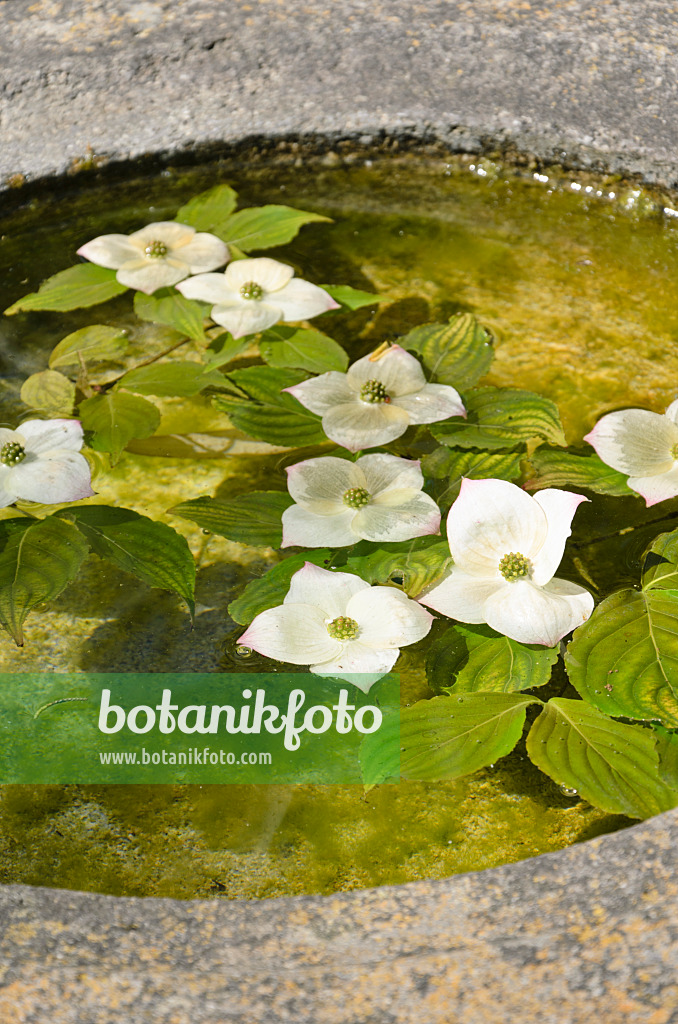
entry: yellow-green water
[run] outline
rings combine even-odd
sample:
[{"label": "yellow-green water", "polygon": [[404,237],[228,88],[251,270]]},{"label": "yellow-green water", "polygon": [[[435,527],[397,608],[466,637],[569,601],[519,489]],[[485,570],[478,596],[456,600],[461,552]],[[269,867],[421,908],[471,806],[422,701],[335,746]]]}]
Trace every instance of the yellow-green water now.
[{"label": "yellow-green water", "polygon": [[[118,184],[60,185],[4,219],[0,244],[0,300],[3,307],[73,261],[76,247],[100,232],[124,232],[170,216],[191,194],[224,180],[236,186],[243,205],[277,201],[331,215],[336,224],[307,227],[293,244],[270,254],[294,263],[303,276],[319,283],[345,283],[394,297],[373,319],[363,310],[319,323],[356,356],[418,324],[469,308],[496,337],[496,356],[488,382],[537,389],[558,403],[570,442],[577,443],[603,411],[629,404],[661,410],[678,395],[678,313],[675,302],[677,228],[660,211],[667,197],[635,196],[623,182],[592,182],[560,176],[558,187],[491,166],[482,179],[464,162],[403,160],[364,166],[250,168],[224,164]],[[520,748],[493,767],[456,783],[384,786],[367,793],[349,787],[5,787],[0,798],[0,880],[138,895],[248,897],[333,891],[480,869],[555,849],[630,823],[564,795],[531,765]],[[282,467],[299,456],[260,452],[189,460],[127,453],[113,472],[96,476],[97,501],[121,504],[166,521],[186,535],[199,563],[195,630],[176,598],[140,584],[90,558],[78,580],[54,603],[29,617],[22,651],[5,640],[0,650],[0,671],[226,671],[243,668],[234,649],[239,629],[226,616],[227,603],[276,556],[209,536],[165,512],[180,499],[283,485]],[[0,354],[5,376],[3,422],[15,421],[19,380],[46,365],[46,353],[62,336],[92,321],[132,326],[133,353],[146,355],[164,340],[153,328],[133,326],[125,296],[99,308],[65,314],[24,314],[0,321]],[[577,580],[577,557],[601,589],[635,577],[642,541],[632,534],[620,555],[604,543],[572,549],[566,567]],[[639,499],[608,500],[585,507],[573,539],[575,545],[648,515]],[[225,431],[229,424],[203,400],[163,400],[161,434]],[[421,665],[424,643],[406,650],[398,665],[407,702],[428,695]],[[666,503],[660,515],[671,515],[675,503]],[[264,670],[264,659],[246,668]],[[662,527],[649,526],[648,539]]]}]

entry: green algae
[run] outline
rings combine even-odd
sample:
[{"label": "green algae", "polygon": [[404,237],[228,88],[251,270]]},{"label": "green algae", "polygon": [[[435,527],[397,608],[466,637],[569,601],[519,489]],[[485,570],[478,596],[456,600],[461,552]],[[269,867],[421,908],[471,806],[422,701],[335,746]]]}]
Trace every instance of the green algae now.
[{"label": "green algae", "polygon": [[[577,443],[602,413],[618,406],[639,405],[660,411],[678,395],[678,315],[673,296],[678,237],[674,223],[662,216],[663,198],[647,195],[639,202],[631,185],[573,178],[558,172],[534,182],[494,163],[480,178],[468,162],[402,160],[365,166],[248,168],[236,165],[164,172],[163,177],[60,191],[33,200],[4,223],[0,249],[0,298],[3,307],[69,263],[76,247],[100,232],[132,230],[149,221],[170,218],[185,198],[221,180],[235,185],[245,205],[278,201],[334,216],[336,224],[310,227],[277,254],[317,283],[338,282],[389,294],[394,302],[375,313],[334,314],[325,327],[356,357],[422,322],[471,309],[496,337],[496,356],[488,382],[538,390],[558,403],[569,441]],[[546,852],[630,824],[562,793],[518,749],[494,767],[450,784],[401,783],[364,792],[352,787],[4,787],[0,801],[1,880],[136,895],[243,898],[341,890],[476,870]],[[186,536],[199,564],[195,630],[175,597],[148,589],[90,557],[80,578],[53,604],[30,617],[23,651],[5,643],[0,652],[1,671],[243,671],[235,643],[240,632],[224,609],[248,581],[265,570],[275,555],[209,536],[166,513],[173,504],[205,493],[233,495],[281,479],[286,455],[264,449],[243,457],[236,437],[226,454],[192,460],[128,453],[113,472],[96,474],[97,502],[118,503],[168,522]],[[581,511],[564,574],[586,573],[601,593],[636,575],[643,537],[654,535],[677,508],[670,502],[652,517],[635,498],[597,501]],[[44,368],[46,354],[61,337],[91,321],[91,310],[65,314],[26,314],[2,321],[3,421],[11,423],[20,409],[16,386],[25,375]],[[163,437],[192,432],[213,436],[229,431],[227,422],[203,399],[161,401]],[[96,309],[97,320],[129,326],[138,351],[163,347],[167,334],[131,322],[124,297]],[[403,653],[399,665],[406,704],[427,696],[420,645]],[[620,541],[605,535],[651,518],[657,521]],[[268,666],[255,655],[245,669],[259,672]]]}]

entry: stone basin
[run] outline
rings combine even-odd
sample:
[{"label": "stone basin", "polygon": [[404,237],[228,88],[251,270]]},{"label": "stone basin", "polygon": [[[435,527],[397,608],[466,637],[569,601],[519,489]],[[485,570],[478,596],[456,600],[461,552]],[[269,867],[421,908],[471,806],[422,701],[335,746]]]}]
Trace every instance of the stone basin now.
[{"label": "stone basin", "polygon": [[[334,163],[363,150],[416,146],[424,150],[528,155],[528,159],[634,174],[669,188],[678,184],[676,5],[660,0],[645,8],[626,0],[547,0],[515,3],[510,0],[373,0],[231,0],[157,0],[0,0],[0,184],[9,191],[57,174],[81,173],[133,159],[194,161],[218,153],[277,151],[300,161],[313,154]],[[678,890],[672,871],[678,828],[678,812],[670,812],[629,829],[548,855],[484,872],[326,897],[298,897],[257,902],[142,900],[15,886],[0,889],[0,1019],[10,1024],[222,1024],[226,1021],[355,1024],[495,1022],[550,1024],[594,1018],[603,1024],[672,1024],[678,1011],[675,932]]]}]

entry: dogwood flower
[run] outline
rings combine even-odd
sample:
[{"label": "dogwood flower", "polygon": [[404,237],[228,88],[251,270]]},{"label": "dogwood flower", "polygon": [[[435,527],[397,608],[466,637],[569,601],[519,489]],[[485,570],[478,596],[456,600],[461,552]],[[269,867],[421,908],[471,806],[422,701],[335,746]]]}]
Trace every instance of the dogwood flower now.
[{"label": "dogwood flower", "polygon": [[410,424],[432,423],[453,416],[467,416],[458,392],[452,386],[427,383],[419,361],[398,345],[393,345],[382,354],[379,350],[353,363],[346,373],[330,371],[286,389],[305,407],[322,417],[323,430],[330,439],[352,452],[385,444],[402,435]]},{"label": "dogwood flower", "polygon": [[238,260],[230,263],[223,273],[198,274],[179,285],[179,289],[188,299],[197,299],[213,304],[211,318],[230,332],[236,338],[262,331],[281,321],[296,321],[309,319],[331,309],[338,308],[338,303],[325,291],[312,283],[294,277],[293,268],[267,257]]},{"label": "dogwood flower", "polygon": [[117,270],[116,277],[119,283],[151,295],[158,288],[174,285],[191,274],[199,274],[216,269],[227,262],[229,254],[226,244],[212,234],[197,231],[192,227],[174,222],[155,222],[129,235],[113,234],[98,236],[78,249],[78,254],[100,266]]},{"label": "dogwood flower", "polygon": [[253,649],[267,657],[297,665],[308,665],[314,674],[348,680],[367,693],[372,684],[391,670],[399,655],[399,647],[415,643],[429,633],[433,617],[398,589],[386,586],[372,587],[356,575],[325,570],[307,562],[291,579],[290,588],[282,604],[258,614],[240,639],[239,644]]},{"label": "dogwood flower", "polygon": [[86,459],[79,453],[83,443],[83,429],[77,420],[56,419],[52,420],[27,420],[16,431],[0,427],[0,507],[5,507],[20,499],[47,504],[53,504],[80,499],[92,496],[90,469]]},{"label": "dogwood flower", "polygon": [[418,600],[442,614],[466,623],[486,623],[498,632],[520,642],[553,646],[565,635],[588,618],[593,608],[593,598],[586,590],[570,582],[553,577],[562,557],[572,518],[579,504],[587,499],[580,495],[557,489],[544,489],[532,497],[515,485],[505,481],[464,479],[459,496],[450,510],[446,529],[455,565],[443,580],[425,590]]},{"label": "dogwood flower", "polygon": [[440,512],[432,498],[422,492],[424,481],[418,461],[410,461],[390,455],[376,453],[361,457],[355,463],[336,457],[320,457],[301,462],[287,468],[289,492],[296,503],[284,511],[282,517],[283,535],[282,546],[298,545],[303,547],[352,545],[361,539],[373,541],[401,541],[428,534],[439,533]]},{"label": "dogwood flower", "polygon": [[644,498],[648,507],[667,499],[678,496],[678,401],[674,401],[663,415],[640,409],[628,409],[610,413],[602,417],[593,429],[584,439],[591,444],[603,462],[628,476],[627,485]]}]

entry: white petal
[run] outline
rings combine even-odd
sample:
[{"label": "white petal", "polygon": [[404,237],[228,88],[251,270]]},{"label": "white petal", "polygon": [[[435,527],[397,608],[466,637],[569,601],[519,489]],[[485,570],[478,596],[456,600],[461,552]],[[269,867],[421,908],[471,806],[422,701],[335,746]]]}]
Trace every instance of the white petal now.
[{"label": "white petal", "polygon": [[384,490],[391,489],[412,488],[420,491],[424,484],[424,480],[419,461],[405,459],[385,453],[374,453],[360,457],[355,464],[365,474],[365,487],[372,496],[376,497]]},{"label": "white petal", "polygon": [[668,472],[650,476],[629,477],[627,483],[630,488],[640,494],[645,499],[647,508],[663,501],[678,496],[678,467],[674,464]]},{"label": "white petal", "polygon": [[373,360],[371,355],[363,357],[350,366],[347,372],[349,386],[359,392],[365,382],[369,380],[377,380],[383,383],[388,394],[392,397],[416,392],[425,386],[426,380],[419,361],[398,345],[393,345],[377,358]]},{"label": "white petal", "polygon": [[344,506],[337,514],[318,515],[296,504],[286,509],[282,515],[282,540],[281,547],[295,546],[306,547],[340,547],[354,544],[360,538],[351,527],[356,512]]},{"label": "white petal", "polygon": [[311,283],[301,279],[294,278],[280,290],[274,292],[270,297],[270,301],[275,303],[282,311],[284,321],[296,321],[309,319],[332,309],[338,308],[338,305],[326,291]]},{"label": "white petal", "polygon": [[[361,538],[372,541],[394,542],[411,539],[420,536],[439,533],[441,515],[436,503],[427,495],[421,492],[395,492],[385,492],[389,499],[389,504],[374,502],[357,512],[352,524],[353,531]],[[397,494],[410,494],[409,500],[396,502]]]},{"label": "white petal", "polygon": [[588,501],[584,496],[563,490],[549,488],[538,492],[532,497],[543,510],[547,520],[547,535],[542,547],[532,559],[533,572],[532,579],[535,584],[540,586],[546,584],[554,575],[562,559],[567,538],[571,535],[571,521],[580,503]]},{"label": "white petal", "polygon": [[94,495],[91,486],[91,471],[86,459],[81,454],[71,451],[64,450],[40,456],[29,454],[19,465],[11,468],[11,487],[20,498],[45,504],[54,504],[82,499]]},{"label": "white petal", "polygon": [[112,269],[116,269],[126,262],[139,258],[143,250],[141,246],[133,244],[126,235],[118,234],[101,235],[77,249],[77,254],[100,266]]},{"label": "white petal", "polygon": [[467,574],[455,565],[450,572],[440,582],[426,588],[417,598],[419,602],[450,618],[467,623],[481,623],[486,621],[484,611],[487,600],[500,588],[510,585],[500,578],[485,578]]},{"label": "white petal", "polygon": [[165,244],[170,250],[188,244],[195,234],[195,229],[190,226],[168,221],[164,222],[154,222],[129,235],[130,241],[142,250],[155,241],[159,241]]},{"label": "white petal", "polygon": [[365,477],[358,465],[341,458],[327,456],[307,460],[293,465],[287,468],[289,492],[294,501],[318,515],[335,515],[340,512],[345,512],[347,508],[343,501],[343,496],[347,490],[357,487],[366,488]]},{"label": "white petal", "polygon": [[177,255],[189,266],[191,274],[199,274],[213,270],[225,264],[229,258],[229,250],[225,243],[212,234],[201,232],[195,234],[189,242],[178,249]]},{"label": "white petal", "polygon": [[325,661],[337,656],[341,651],[341,642],[333,639],[328,635],[323,612],[312,604],[286,603],[259,613],[238,641],[240,645],[251,648],[267,657],[299,665],[309,665],[318,660]]},{"label": "white petal", "polygon": [[230,263],[225,272],[226,284],[237,293],[243,285],[253,282],[259,285],[266,292],[274,292],[284,287],[291,279],[294,273],[293,268],[268,257],[237,260]]},{"label": "white petal", "polygon": [[328,371],[328,372],[309,379],[284,390],[291,394],[303,405],[311,411],[321,416],[335,406],[357,401],[355,393],[348,387],[345,374],[338,371]]},{"label": "white petal", "polygon": [[389,672],[397,660],[400,651],[391,649],[379,650],[365,646],[358,641],[344,643],[344,648],[340,655],[321,664],[311,665],[311,671],[317,675],[342,679],[354,685],[366,693],[372,685]]},{"label": "white petal", "polygon": [[120,283],[150,295],[160,288],[172,286],[188,276],[189,270],[188,265],[176,260],[170,260],[166,258],[159,258],[151,260],[142,258],[125,264],[117,271],[116,278]]},{"label": "white petal", "polygon": [[364,403],[358,399],[349,404],[339,405],[328,410],[323,416],[322,425],[327,436],[338,444],[352,451],[356,451],[385,444],[403,434],[409,425],[409,418],[404,411],[385,403]]},{"label": "white petal", "polygon": [[211,311],[211,319],[227,329],[235,339],[260,332],[280,321],[280,311],[276,308],[261,301],[253,300],[243,300],[243,305],[230,307],[223,305],[215,305]]},{"label": "white petal", "polygon": [[462,482],[460,493],[449,513],[447,527],[451,553],[457,565],[470,573],[486,578],[496,575],[500,579],[498,568],[501,558],[510,552],[522,554],[531,560],[542,547],[547,535],[547,517],[535,500],[519,487],[506,481],[490,479],[472,480],[465,478]]},{"label": "white petal", "polygon": [[79,420],[63,419],[42,420],[34,419],[23,422],[16,433],[24,439],[26,451],[38,454],[64,449],[79,452],[83,444],[83,430]]},{"label": "white petal", "polygon": [[190,278],[177,285],[177,290],[181,292],[186,298],[199,300],[216,305],[227,305],[232,303],[238,306],[246,301],[241,298],[238,292],[229,287],[226,281],[224,273],[205,273]]},{"label": "white petal", "polygon": [[298,603],[311,604],[322,610],[329,621],[344,615],[348,601],[355,594],[362,590],[371,589],[368,583],[353,574],[328,571],[308,562],[293,575],[288,593],[283,603]]},{"label": "white petal", "polygon": [[418,424],[431,423],[446,419],[452,416],[466,416],[466,411],[458,392],[451,386],[436,384],[426,384],[421,390],[415,393],[392,398],[392,404],[401,408],[408,412],[412,423]]},{"label": "white petal", "polygon": [[0,508],[6,507],[16,501],[18,496],[12,485],[12,469],[0,464]]},{"label": "white petal", "polygon": [[630,476],[643,477],[666,472],[672,468],[671,448],[678,443],[678,425],[665,416],[645,410],[629,409],[605,415],[584,439],[593,446],[602,461],[613,468]]},{"label": "white petal", "polygon": [[360,643],[375,649],[390,649],[399,648],[417,642],[427,635],[430,630],[433,618],[418,602],[411,600],[399,590],[386,586],[377,586],[358,593],[349,600],[345,614],[356,621],[359,627],[358,639]]},{"label": "white petal", "polygon": [[678,399],[670,404],[666,410],[665,415],[673,422],[678,424]]},{"label": "white petal", "polygon": [[486,603],[485,610],[487,624],[498,632],[520,642],[553,646],[564,636],[587,620],[593,608],[593,599],[587,591],[567,581],[554,579],[544,587],[539,587],[526,580],[508,584],[492,596]]}]

